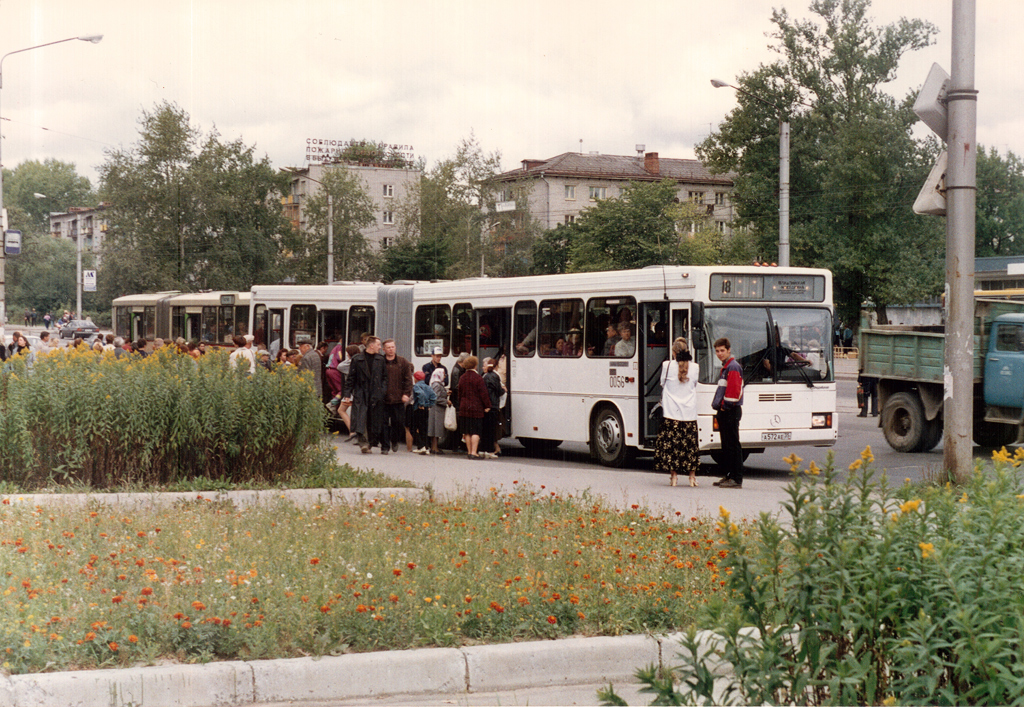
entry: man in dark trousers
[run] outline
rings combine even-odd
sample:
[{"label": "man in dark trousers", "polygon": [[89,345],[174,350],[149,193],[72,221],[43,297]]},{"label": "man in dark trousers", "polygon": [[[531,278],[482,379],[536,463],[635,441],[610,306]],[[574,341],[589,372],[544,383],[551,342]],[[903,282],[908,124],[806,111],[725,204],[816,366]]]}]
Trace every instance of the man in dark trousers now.
[{"label": "man in dark trousers", "polygon": [[406,408],[411,398],[413,390],[413,370],[411,364],[403,357],[397,356],[395,340],[389,339],[384,341],[383,346],[387,383],[387,390],[384,401],[385,419],[385,436],[381,454],[386,454],[390,451],[397,451],[399,444],[405,442],[406,434]]},{"label": "man in dark trousers", "polygon": [[368,454],[376,444],[382,443],[382,452],[388,450],[391,443],[384,438],[384,400],[387,389],[387,381],[384,356],[380,354],[380,338],[370,337],[366,343],[365,350],[352,358],[348,374],[344,380],[343,401],[353,403],[350,411],[351,431],[357,434],[362,453]]},{"label": "man in dark trousers", "polygon": [[742,488],[743,476],[743,455],[739,437],[739,425],[742,413],[743,391],[743,381],[742,368],[732,355],[730,341],[723,337],[714,342],[715,355],[722,363],[718,384],[712,404],[716,414],[720,439],[725,477],[713,484],[722,488]]}]

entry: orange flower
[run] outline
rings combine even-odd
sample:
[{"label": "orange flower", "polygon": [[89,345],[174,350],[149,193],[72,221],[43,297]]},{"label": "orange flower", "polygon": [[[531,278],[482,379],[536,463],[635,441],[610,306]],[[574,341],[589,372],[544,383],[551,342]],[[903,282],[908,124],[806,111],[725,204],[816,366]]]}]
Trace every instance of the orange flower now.
[{"label": "orange flower", "polygon": [[325,614],[330,613],[331,609],[329,606],[325,605],[320,607],[320,611]]},{"label": "orange flower", "polygon": [[117,652],[119,647],[117,643],[115,642],[110,642],[108,645],[111,651],[113,652]]},{"label": "orange flower", "polygon": [[416,568],[416,564],[412,562],[407,563],[408,570],[409,569],[414,569]]},{"label": "orange flower", "polygon": [[112,598],[112,603],[117,604],[122,602],[123,598],[121,595],[117,595],[113,597]]},{"label": "orange flower", "polygon": [[315,566],[316,565],[320,563],[320,558],[316,557],[314,557],[309,560],[310,564]]},{"label": "orange flower", "polygon": [[127,640],[131,643],[134,644],[138,642],[138,637],[133,634],[129,636]]},{"label": "orange flower", "polygon": [[181,612],[177,612],[173,615],[172,619],[173,618],[176,620],[180,620],[184,618],[185,617],[183,613]]},{"label": "orange flower", "polygon": [[359,604],[356,608],[357,613],[364,613],[368,610],[366,606],[367,605]]},{"label": "orange flower", "polygon": [[547,618],[547,622],[552,625],[557,624],[557,619],[554,615],[549,615]]},{"label": "orange flower", "polygon": [[403,570],[395,568],[397,569],[393,569],[393,575],[396,577],[400,577],[402,573],[402,571]]},{"label": "orange flower", "polygon": [[90,631],[85,634],[85,640],[88,641],[92,641],[96,638],[96,634],[94,632]]},{"label": "orange flower", "polygon": [[143,587],[140,591],[141,595],[145,596],[149,596],[153,594],[153,589],[150,587]]},{"label": "orange flower", "polygon": [[201,602],[197,600],[192,602],[191,607],[196,611],[202,611],[206,609],[205,605]]},{"label": "orange flower", "polygon": [[185,622],[182,622],[181,627],[185,629],[190,629],[192,626],[191,622],[187,621],[183,621]]}]

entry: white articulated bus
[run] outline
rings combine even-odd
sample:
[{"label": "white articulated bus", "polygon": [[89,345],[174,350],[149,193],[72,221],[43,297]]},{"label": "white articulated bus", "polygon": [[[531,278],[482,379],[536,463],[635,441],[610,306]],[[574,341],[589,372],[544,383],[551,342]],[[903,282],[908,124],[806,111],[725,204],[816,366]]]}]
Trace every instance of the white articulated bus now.
[{"label": "white articulated bus", "polygon": [[287,348],[297,348],[297,338],[308,337],[314,342],[327,341],[332,345],[338,342],[359,343],[362,333],[374,333],[376,325],[378,289],[382,287],[379,283],[339,283],[330,285],[312,286],[290,285],[254,286],[251,290],[251,326],[255,345],[265,344],[273,357],[283,345]]},{"label": "white articulated bus", "polygon": [[149,340],[159,337],[170,341],[180,337],[219,346],[232,346],[231,336],[248,333],[250,292],[215,291],[194,293],[181,293],[173,291],[120,297],[112,301],[114,334],[133,342],[141,338]]},{"label": "white articulated bus", "polygon": [[396,340],[398,351],[420,369],[435,347],[441,347],[448,370],[462,352],[504,360],[508,393],[504,410],[507,431],[529,448],[553,447],[565,441],[588,444],[593,455],[604,465],[621,466],[636,450],[652,451],[660,422],[660,371],[675,337],[685,336],[701,369],[698,392],[700,450],[717,458],[720,445],[711,406],[721,365],[712,352],[715,339],[726,337],[743,368],[746,384],[740,433],[746,453],[797,445],[832,446],[836,440],[836,390],[830,333],[833,329],[832,274],[822,269],[739,266],[655,266],[639,270],[507,278],[477,278],[445,282],[346,283],[318,286],[254,286],[251,292],[251,332],[275,354],[282,344],[294,349],[297,337],[355,343],[365,331]]},{"label": "white articulated bus", "polygon": [[712,352],[715,339],[729,338],[734,356],[743,366],[746,384],[740,438],[747,453],[795,445],[832,446],[836,440],[836,390],[830,336],[833,326],[832,277],[828,270],[799,268],[654,266],[640,270],[393,285],[383,309],[401,309],[378,334],[393,337],[418,370],[436,346],[442,347],[448,369],[463,350],[483,357],[505,358],[508,395],[504,412],[509,433],[529,447],[553,447],[565,441],[589,444],[592,455],[608,466],[621,466],[636,450],[653,450],[659,424],[661,366],[675,337],[685,336],[701,369],[698,392],[700,450],[716,458],[720,445],[711,406],[721,365]]}]

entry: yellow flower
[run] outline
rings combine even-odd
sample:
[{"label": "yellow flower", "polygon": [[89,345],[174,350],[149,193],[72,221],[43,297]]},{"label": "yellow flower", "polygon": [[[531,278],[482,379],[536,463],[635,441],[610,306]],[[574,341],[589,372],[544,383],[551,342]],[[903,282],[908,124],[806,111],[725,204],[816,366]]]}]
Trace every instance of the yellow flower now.
[{"label": "yellow flower", "polygon": [[905,502],[899,506],[902,513],[904,514],[917,511],[921,501],[920,499],[916,499]]},{"label": "yellow flower", "polygon": [[891,695],[886,697],[883,701],[883,705],[886,707],[893,707],[897,702],[895,696]]},{"label": "yellow flower", "polygon": [[794,451],[790,456],[783,458],[783,461],[790,465],[790,469],[795,472],[799,464],[802,460]]},{"label": "yellow flower", "polygon": [[730,517],[730,513],[724,506],[720,506],[719,510],[720,512],[720,516],[724,519],[722,520],[728,521],[729,517]]},{"label": "yellow flower", "polygon": [[863,461],[862,459],[858,459],[849,465],[849,471],[855,471],[859,469],[862,465]]},{"label": "yellow flower", "polygon": [[807,470],[807,474],[815,476],[819,475],[821,470],[813,460],[809,465]]},{"label": "yellow flower", "polygon": [[[968,496],[966,492],[965,493],[964,491],[962,496],[959,500],[960,503],[967,503],[968,501]],[[1018,496],[1018,498],[1022,498],[1022,496]]]},{"label": "yellow flower", "polygon": [[860,455],[862,460],[866,463],[871,463],[874,459],[870,445],[867,445]]},{"label": "yellow flower", "polygon": [[1011,462],[1011,457],[1005,446],[999,450],[992,453],[992,457],[993,461],[1002,462]]},{"label": "yellow flower", "polygon": [[934,552],[934,546],[930,543],[923,543],[919,543],[919,547],[922,553],[922,559],[926,559],[931,556]]}]

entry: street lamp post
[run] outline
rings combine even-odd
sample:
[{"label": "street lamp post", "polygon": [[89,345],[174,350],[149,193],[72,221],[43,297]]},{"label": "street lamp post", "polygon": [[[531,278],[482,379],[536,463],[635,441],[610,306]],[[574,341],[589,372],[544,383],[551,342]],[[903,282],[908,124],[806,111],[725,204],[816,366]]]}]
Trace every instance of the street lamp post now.
[{"label": "street lamp post", "polygon": [[770,107],[777,111],[780,126],[779,163],[780,184],[779,189],[779,237],[778,246],[779,266],[789,266],[790,262],[789,233],[789,198],[790,194],[789,173],[790,151],[790,123],[783,118],[784,112],[779,106],[756,95],[742,88],[717,79],[711,79],[711,83],[715,88],[730,87],[765,105]]},{"label": "street lamp post", "polygon": [[[75,40],[89,42],[95,44],[102,40],[103,34],[85,35],[62,39],[9,52],[0,57],[0,91],[2,91],[3,83],[3,60],[11,55]],[[5,265],[5,255],[4,248],[0,246],[0,326],[6,319]],[[0,136],[0,220],[3,224],[3,230],[6,231],[7,225],[3,203],[2,141]],[[79,288],[81,285],[81,274],[79,265]],[[79,310],[80,308],[80,290],[79,292]]]}]

